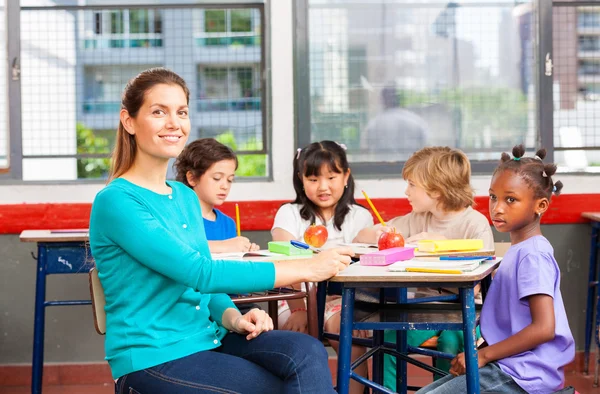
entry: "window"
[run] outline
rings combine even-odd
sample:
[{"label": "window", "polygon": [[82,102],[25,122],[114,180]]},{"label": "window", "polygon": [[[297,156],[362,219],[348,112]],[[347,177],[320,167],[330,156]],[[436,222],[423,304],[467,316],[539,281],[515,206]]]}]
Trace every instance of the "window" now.
[{"label": "window", "polygon": [[[162,47],[162,15],[160,10],[144,9],[124,9],[122,10],[105,10],[89,12],[84,12],[84,19],[86,22],[84,47],[88,49],[119,48]],[[88,28],[88,23],[92,23],[93,29]]]},{"label": "window", "polygon": [[[334,0],[304,0],[308,18],[307,46],[299,49],[297,68],[309,67],[309,80],[297,80],[298,145],[303,146],[314,141],[329,139],[345,143],[356,174],[388,173],[397,175],[404,161],[415,151],[426,145],[447,145],[463,149],[474,163],[497,161],[502,152],[521,142],[531,147],[537,139],[535,124],[536,100],[533,77],[533,10],[530,4],[488,3],[422,1],[418,3],[399,0],[374,3],[341,2]],[[307,92],[301,88],[308,84]]]},{"label": "window", "polygon": [[[198,110],[202,119],[199,133],[199,137],[212,137],[240,152],[244,152],[239,158],[239,175],[255,174],[253,176],[267,176],[267,159],[264,135],[261,86],[260,81],[260,68],[258,64],[250,65],[239,64],[234,66],[226,66],[200,65],[198,69]],[[227,119],[222,118],[226,113]]]},{"label": "window", "polygon": [[[173,7],[163,6],[143,8],[91,9],[85,6],[57,6],[22,9],[20,35],[22,54],[21,98],[15,105],[21,104],[22,126],[13,132],[22,143],[9,174],[0,174],[1,178],[10,178],[27,181],[71,181],[83,179],[103,180],[107,177],[110,153],[114,146],[123,89],[130,79],[145,69],[162,66],[172,69],[188,82],[190,97],[191,141],[204,135],[217,137],[240,153],[240,176],[269,176],[267,144],[266,111],[264,104],[264,55],[262,46],[243,47],[232,45],[216,48],[199,47],[194,41],[198,26],[203,25],[205,12],[213,11],[194,4]],[[220,10],[226,17],[227,31],[261,37],[262,5],[252,7]],[[0,166],[7,161],[7,140],[4,114],[0,112]],[[6,64],[0,64],[0,92],[8,79]],[[237,32],[248,28],[248,15],[252,15],[251,33]],[[0,24],[0,40],[4,33],[4,26]],[[0,105],[4,109],[14,106]]]},{"label": "window", "polygon": [[256,9],[246,8],[223,10],[225,9],[206,10],[199,18],[200,22],[196,30],[196,43],[200,46],[227,46],[231,45],[240,46],[254,46],[260,44],[260,15]]},{"label": "window", "polygon": [[553,6],[553,51],[554,55],[553,106],[553,135],[555,159],[559,164],[562,171],[600,172],[600,80],[600,7],[586,7],[566,6]]}]

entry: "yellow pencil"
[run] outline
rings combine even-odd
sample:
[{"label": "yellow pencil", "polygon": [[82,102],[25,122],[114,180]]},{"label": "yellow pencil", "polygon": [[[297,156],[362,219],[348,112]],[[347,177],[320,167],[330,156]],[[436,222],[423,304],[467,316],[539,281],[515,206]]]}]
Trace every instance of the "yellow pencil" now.
[{"label": "yellow pencil", "polygon": [[445,269],[440,269],[418,268],[406,268],[405,271],[407,272],[426,273],[430,273],[451,274],[462,274],[463,272],[459,270]]},{"label": "yellow pencil", "polygon": [[362,192],[367,202],[378,219],[383,226],[386,226],[386,223],[385,223],[377,210],[364,190],[362,190]]},{"label": "yellow pencil", "polygon": [[236,225],[237,235],[238,237],[241,236],[240,217],[239,210],[239,206],[236,202],[235,206],[236,218]]}]

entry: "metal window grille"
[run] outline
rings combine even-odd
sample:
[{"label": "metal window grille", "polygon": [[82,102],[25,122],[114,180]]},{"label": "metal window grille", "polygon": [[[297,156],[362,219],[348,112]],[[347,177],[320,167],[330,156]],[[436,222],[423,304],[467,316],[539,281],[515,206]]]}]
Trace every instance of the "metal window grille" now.
[{"label": "metal window grille", "polygon": [[554,61],[553,92],[554,120],[553,135],[556,160],[563,169],[578,171],[600,172],[600,6],[593,6],[591,1],[574,1],[570,2],[553,2],[553,43]]},{"label": "metal window grille", "polygon": [[[173,6],[136,4],[105,7],[95,6],[22,7],[20,28],[22,67],[22,172],[24,180],[74,180],[84,178],[106,178],[109,165],[109,156],[114,144],[122,91],[128,80],[147,68],[163,66],[173,70],[185,79],[190,89],[191,141],[200,137],[214,137],[229,145],[240,154],[240,176],[267,176],[267,145],[264,77],[264,8],[258,5],[228,4],[218,8],[194,4]],[[223,15],[222,25],[212,30],[212,14]],[[221,75],[225,78],[211,78],[211,73]]]},{"label": "metal window grille", "polygon": [[345,143],[352,163],[364,164],[369,171],[391,168],[390,162],[402,163],[415,151],[426,145],[446,145],[461,148],[474,161],[498,160],[500,153],[519,143],[534,146],[536,139],[536,100],[533,70],[535,27],[533,22],[534,8],[531,2],[422,1],[418,2],[401,0],[340,2],[332,0],[306,0],[310,100],[302,113],[309,115],[310,124],[299,130],[299,145],[324,139],[330,139]]}]

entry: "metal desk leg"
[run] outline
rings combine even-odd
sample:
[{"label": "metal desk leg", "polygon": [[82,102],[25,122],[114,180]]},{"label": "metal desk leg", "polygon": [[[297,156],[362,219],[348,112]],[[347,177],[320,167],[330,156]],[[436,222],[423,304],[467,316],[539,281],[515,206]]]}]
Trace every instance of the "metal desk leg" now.
[{"label": "metal desk leg", "polygon": [[476,313],[474,299],[474,291],[473,287],[459,289],[462,306],[464,343],[465,353],[466,368],[467,390],[468,394],[479,394],[479,382],[478,359],[476,347]]},{"label": "metal desk leg", "polygon": [[354,288],[343,287],[342,296],[341,322],[339,343],[338,358],[337,390],[339,394],[348,394],[351,375],[351,359],[352,339],[353,317],[353,313],[355,292]]},{"label": "metal desk leg", "polygon": [[[396,369],[396,392],[401,393],[407,393],[407,361],[397,358]],[[398,330],[400,331],[396,331],[396,350],[400,353],[406,355],[407,353],[407,331],[403,330]]]},{"label": "metal desk leg", "polygon": [[327,291],[327,282],[323,281],[318,283],[317,288],[317,306],[318,328],[318,339],[323,341],[324,321],[324,313],[326,301]]},{"label": "metal desk leg", "polygon": [[[373,373],[372,380],[376,383],[383,385],[384,363],[383,355],[384,356],[383,351],[377,351],[373,356],[373,365],[372,369]],[[378,348],[382,346],[384,341],[384,332],[379,330],[373,330],[373,347]]]},{"label": "metal desk leg", "polygon": [[34,326],[33,357],[32,364],[32,383],[31,390],[32,394],[42,394],[43,365],[44,343],[45,307],[46,283],[46,251],[44,246],[38,246],[35,305]]},{"label": "metal desk leg", "polygon": [[585,334],[584,357],[584,368],[583,370],[584,374],[588,374],[589,360],[589,355],[591,340],[594,309],[594,303],[596,299],[596,292],[598,285],[594,283],[597,281],[597,267],[598,241],[598,231],[600,224],[596,222],[592,224],[591,242],[589,262],[588,290],[586,312]]}]

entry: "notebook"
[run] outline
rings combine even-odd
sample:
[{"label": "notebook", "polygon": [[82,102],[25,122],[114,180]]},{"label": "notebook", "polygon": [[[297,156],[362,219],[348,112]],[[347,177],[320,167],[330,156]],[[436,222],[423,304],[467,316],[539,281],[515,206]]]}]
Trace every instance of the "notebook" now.
[{"label": "notebook", "polygon": [[460,273],[472,271],[478,268],[486,259],[482,258],[483,259],[457,260],[448,261],[437,259],[415,259],[397,262],[388,266],[388,271],[399,272],[407,271],[407,268],[441,270],[460,271]]}]

